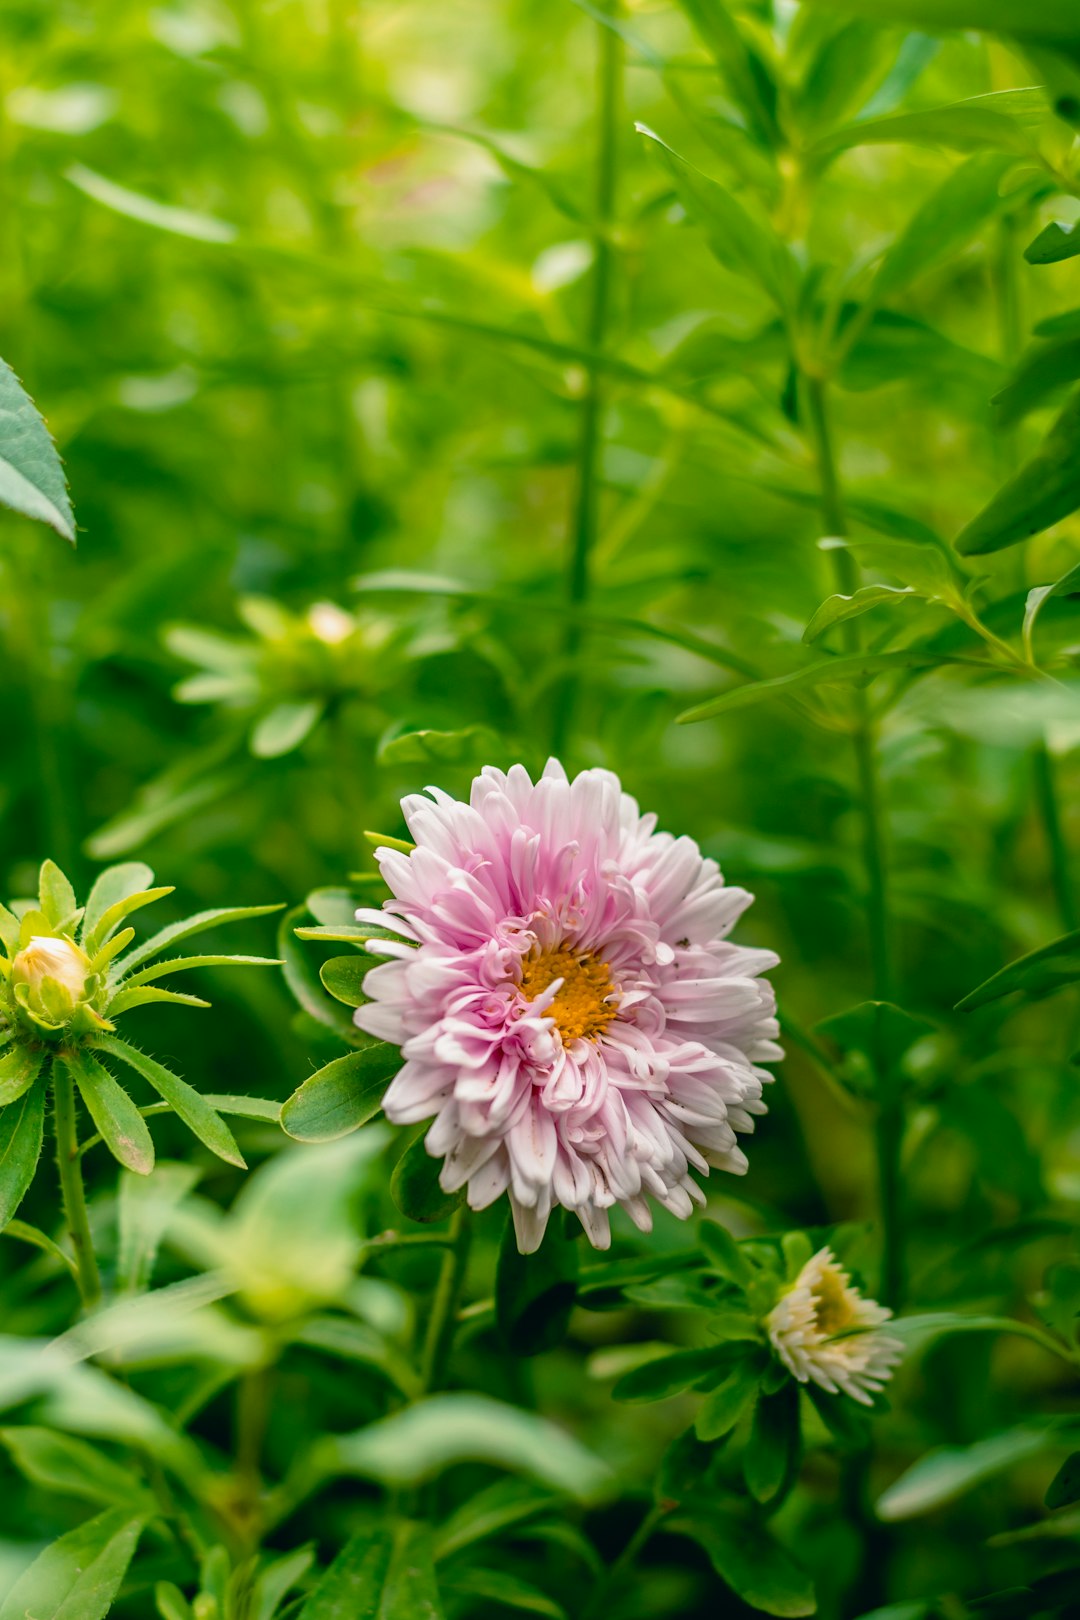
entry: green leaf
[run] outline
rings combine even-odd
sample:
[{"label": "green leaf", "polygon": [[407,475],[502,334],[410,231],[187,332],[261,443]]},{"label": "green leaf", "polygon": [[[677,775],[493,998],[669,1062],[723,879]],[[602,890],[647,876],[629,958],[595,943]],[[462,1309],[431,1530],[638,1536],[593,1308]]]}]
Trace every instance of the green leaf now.
[{"label": "green leaf", "polygon": [[9,365],[0,358],[0,504],[27,517],[45,522],[74,546],[76,540],[75,524],[62,465],[45,423]]},{"label": "green leaf", "polygon": [[823,1020],[814,1028],[817,1033],[825,1034],[844,1051],[857,1051],[866,1055],[879,1073],[892,1070],[910,1047],[936,1027],[928,1020],[911,1014],[891,1002],[868,1001]]},{"label": "green leaf", "polygon": [[231,955],[204,955],[166,959],[133,973],[125,973],[118,983],[119,987],[126,990],[178,972],[211,967],[232,967],[255,966],[277,967],[282,965],[281,960],[254,956],[229,954]]},{"label": "green leaf", "polygon": [[118,1057],[143,1076],[177,1115],[206,1147],[226,1162],[240,1168],[247,1168],[228,1127],[208,1101],[186,1082],[152,1058],[115,1036],[101,1036],[94,1039],[95,1048]]},{"label": "green leaf", "polygon": [[580,1245],[559,1235],[550,1224],[539,1249],[530,1255],[519,1254],[512,1221],[507,1220],[497,1262],[495,1296],[497,1325],[512,1355],[531,1356],[555,1347],[564,1340],[575,1300]]},{"label": "green leaf", "polygon": [[400,1520],[394,1525],[362,1530],[349,1541],[317,1585],[300,1612],[300,1620],[441,1620],[442,1612],[432,1560],[430,1532],[427,1526]]},{"label": "green leaf", "polygon": [[683,1391],[719,1383],[733,1364],[740,1359],[740,1352],[731,1350],[730,1346],[723,1345],[708,1348],[680,1351],[650,1360],[626,1373],[617,1382],[612,1391],[613,1399],[632,1402],[661,1400]]},{"label": "green leaf", "polygon": [[1047,397],[1080,379],[1080,335],[1068,333],[1044,338],[1032,345],[1021,357],[1005,386],[992,396],[998,427],[1005,428],[1011,426],[1045,401]]},{"label": "green leaf", "polygon": [[329,1473],[350,1473],[390,1486],[415,1486],[459,1463],[473,1461],[527,1475],[554,1490],[584,1502],[600,1499],[613,1480],[607,1465],[568,1434],[543,1418],[481,1395],[451,1393],[432,1396],[349,1435],[328,1437],[316,1447],[317,1467]]},{"label": "green leaf", "polygon": [[[504,1569],[488,1571],[473,1568],[466,1571],[455,1570],[446,1582],[447,1590],[503,1609],[509,1608],[519,1612],[539,1616],[544,1620],[568,1620],[567,1611],[557,1602],[537,1587]],[[473,1613],[485,1613],[484,1609],[473,1609]]]},{"label": "green leaf", "polygon": [[82,164],[74,164],[65,171],[65,178],[87,196],[114,212],[159,230],[191,239],[214,244],[232,243],[236,238],[236,227],[226,222],[188,209],[171,206],[122,186]]},{"label": "green leaf", "polygon": [[722,265],[764,289],[782,311],[790,308],[794,301],[796,281],[795,262],[766,219],[754,217],[729,191],[687,162],[646,125],[637,122],[636,130],[651,142],[675,184],[676,191],[688,214],[706,229],[710,247]]},{"label": "green leaf", "polygon": [[348,1043],[353,1044],[359,1040],[360,1034],[349,1014],[324,992],[321,982],[296,937],[296,924],[308,914],[305,906],[298,906],[287,911],[280,920],[276,944],[283,963],[283,974],[290,992],[304,1012]]},{"label": "green leaf", "polygon": [[755,1405],[751,1429],[743,1460],[743,1469],[748,1489],[757,1501],[766,1504],[778,1496],[797,1468],[800,1449],[799,1393],[797,1384],[789,1379],[773,1395],[760,1391]]},{"label": "green leaf", "polygon": [[0,1108],[5,1108],[22,1097],[34,1082],[41,1070],[44,1060],[43,1051],[17,1045],[0,1059]]},{"label": "green leaf", "polygon": [[85,948],[91,956],[100,948],[118,926],[132,913],[149,905],[174,892],[173,886],[161,886],[127,896],[118,900],[104,912],[91,932],[86,935]]},{"label": "green leaf", "polygon": [[1080,229],[1076,224],[1064,226],[1056,222],[1050,222],[1029,245],[1024,252],[1024,258],[1031,264],[1057,263],[1080,255]]},{"label": "green leaf", "polygon": [[77,902],[72,885],[54,861],[46,860],[41,867],[39,882],[39,899],[41,908],[54,928],[68,921],[76,914]]},{"label": "green leaf", "polygon": [[164,1003],[202,1009],[208,1008],[211,1004],[203,998],[158,988],[153,986],[144,986],[120,991],[109,1003],[108,1011],[111,1018],[115,1018],[128,1011],[143,1005]]},{"label": "green leaf", "polygon": [[803,633],[803,643],[810,644],[835,625],[856,618],[870,609],[883,604],[895,605],[899,602],[920,600],[920,593],[909,586],[897,587],[879,584],[859,588],[852,596],[839,594],[828,597],[816,610]]},{"label": "green leaf", "polygon": [[354,955],[333,958],[323,963],[320,969],[320,979],[329,994],[345,1005],[354,1008],[364,1005],[368,999],[363,990],[363,982],[371,967],[370,961]]},{"label": "green leaf", "polygon": [[282,903],[267,905],[221,908],[200,912],[170,925],[131,952],[125,964],[126,973],[173,944],[219,925],[275,914],[284,909]]},{"label": "green leaf", "polygon": [[1028,130],[1032,124],[1043,121],[1050,112],[1045,93],[1041,88],[991,92],[947,105],[914,112],[860,119],[830,132],[813,143],[808,154],[812,160],[828,159],[845,150],[866,144],[924,144],[966,151],[983,149],[1029,155],[1036,149]]},{"label": "green leaf", "polygon": [[965,555],[984,555],[1004,548],[1045,530],[1080,507],[1080,390],[1076,391],[1063,409],[1039,451],[1025,463],[957,537],[956,550]]},{"label": "green leaf", "polygon": [[71,1257],[47,1234],[36,1227],[19,1219],[12,1219],[3,1229],[3,1235],[26,1243],[38,1248],[60,1264],[70,1272],[73,1278],[77,1278],[77,1269]]},{"label": "green leaf", "polygon": [[97,1448],[79,1439],[40,1427],[24,1426],[0,1430],[0,1440],[7,1448],[15,1464],[28,1480],[44,1489],[110,1506],[123,1504],[129,1513],[136,1509],[154,1512],[153,1500],[128,1465],[113,1461]]},{"label": "green leaf", "polygon": [[917,1517],[949,1502],[986,1480],[1021,1462],[1040,1454],[1053,1444],[1053,1436],[1045,1429],[1019,1427],[980,1440],[968,1446],[941,1447],[927,1453],[901,1474],[878,1499],[875,1512],[886,1522],[897,1522]]},{"label": "green leaf", "polygon": [[1080,1450],[1071,1454],[1061,1466],[1051,1482],[1045,1494],[1045,1505],[1051,1509],[1057,1509],[1071,1504],[1080,1500]]},{"label": "green leaf", "polygon": [[699,1226],[698,1236],[710,1270],[734,1283],[741,1288],[746,1286],[753,1277],[755,1268],[730,1232],[716,1220],[704,1219]]},{"label": "green leaf", "polygon": [[314,1561],[314,1549],[309,1546],[275,1559],[261,1571],[252,1585],[249,1620],[274,1620],[285,1597],[305,1576]]},{"label": "green leaf", "polygon": [[0,1112],[0,1231],[4,1228],[16,1213],[33,1179],[42,1150],[46,1087],[38,1084]]},{"label": "green leaf", "polygon": [[121,1292],[140,1293],[149,1287],[159,1246],[174,1212],[199,1179],[198,1168],[186,1164],[163,1162],[158,1164],[152,1179],[136,1175],[121,1175],[119,1183],[119,1234],[117,1260],[117,1286]]},{"label": "green leaf", "polygon": [[1012,993],[1019,992],[1028,1000],[1038,1000],[1080,979],[1080,930],[1063,936],[1017,959],[999,970],[956,1004],[956,1010],[969,1011]]},{"label": "green leaf", "polygon": [[142,1115],[128,1094],[107,1070],[85,1051],[75,1049],[64,1053],[62,1060],[74,1078],[83,1101],[99,1133],[118,1162],[136,1174],[146,1176],[153,1170],[155,1159],[154,1144]]},{"label": "green leaf", "polygon": [[105,1620],[123,1581],[145,1524],[144,1517],[132,1518],[126,1509],[111,1509],[62,1536],[40,1554],[18,1580],[0,1607],[0,1620],[93,1620]]},{"label": "green leaf", "polygon": [[325,700],[312,699],[281,702],[261,716],[252,731],[249,745],[253,756],[265,759],[281,757],[298,748],[318,724],[325,712]]},{"label": "green leaf", "polygon": [[832,657],[780,676],[735,687],[677,716],[677,724],[690,724],[753,705],[776,696],[784,696],[821,685],[850,684],[867,680],[881,673],[930,667],[942,663],[978,663],[974,660],[911,649],[877,654],[870,653]]},{"label": "green leaf", "polygon": [[665,1522],[665,1530],[691,1538],[703,1548],[721,1579],[748,1605],[772,1616],[801,1617],[816,1613],[816,1600],[812,1581],[761,1523],[734,1517],[724,1504],[698,1500],[692,1512],[681,1511]]},{"label": "green leaf", "polygon": [[809,0],[810,4],[834,7],[845,12],[866,15],[879,22],[897,22],[928,30],[971,29],[1014,35],[1020,39],[1065,44],[1080,40],[1080,26],[1073,0],[1042,0],[1034,8],[1024,0]]},{"label": "green leaf", "polygon": [[106,912],[123,899],[149,890],[153,886],[154,874],[151,868],[142,862],[128,862],[109,867],[98,876],[91,890],[84,913],[81,938],[84,945],[97,931]]},{"label": "green leaf", "polygon": [[478,1542],[495,1537],[549,1509],[559,1499],[548,1490],[527,1479],[502,1478],[464,1501],[435,1533],[435,1557],[437,1563]]},{"label": "green leaf", "polygon": [[1025,651],[1030,661],[1034,662],[1033,649],[1033,639],[1036,622],[1045,602],[1056,597],[1080,597],[1080,564],[1078,564],[1051,585],[1032,588],[1027,594],[1022,632]]},{"label": "green leaf", "polygon": [[378,744],[376,755],[377,763],[388,766],[435,763],[442,764],[461,764],[489,760],[504,747],[494,732],[488,726],[474,725],[457,730],[409,729],[395,728],[385,734]]},{"label": "green leaf", "polygon": [[428,1154],[424,1142],[427,1125],[421,1125],[418,1134],[399,1157],[391,1176],[390,1187],[391,1195],[397,1207],[408,1219],[425,1224],[444,1220],[466,1200],[466,1186],[452,1192],[445,1192],[438,1182],[443,1162]]},{"label": "green leaf", "polygon": [[379,1113],[388,1083],[401,1066],[402,1060],[398,1048],[371,1039],[370,1044],[331,1062],[308,1078],[286,1102],[281,1111],[281,1123],[286,1132],[297,1140],[312,1143],[329,1142],[344,1136],[366,1124]]},{"label": "green leaf", "polygon": [[680,0],[683,9],[706,46],[710,49],[719,68],[760,142],[768,147],[780,144],[781,137],[777,116],[777,86],[762,56],[747,40],[721,0]]},{"label": "green leaf", "polygon": [[757,1391],[761,1373],[761,1365],[756,1358],[749,1357],[736,1364],[728,1376],[718,1387],[705,1397],[695,1420],[695,1434],[701,1442],[714,1442],[724,1437],[735,1427]]}]

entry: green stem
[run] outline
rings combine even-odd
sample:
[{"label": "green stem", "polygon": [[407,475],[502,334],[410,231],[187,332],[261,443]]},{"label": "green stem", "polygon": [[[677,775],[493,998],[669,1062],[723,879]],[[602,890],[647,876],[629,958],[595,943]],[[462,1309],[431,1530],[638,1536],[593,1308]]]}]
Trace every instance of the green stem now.
[{"label": "green stem", "polygon": [[1034,755],[1034,768],[1036,795],[1050,858],[1052,888],[1065,933],[1075,932],[1080,924],[1075,901],[1070,868],[1070,857],[1062,826],[1052,758],[1044,740],[1037,745]]},{"label": "green stem", "polygon": [[57,1060],[53,1065],[52,1076],[54,1111],[53,1116],[59,1173],[64,1209],[75,1256],[78,1286],[84,1307],[90,1310],[100,1299],[103,1292],[89,1225],[77,1138],[76,1117],[73,1082],[64,1065]]},{"label": "green stem", "polygon": [[[887,845],[884,807],[877,764],[877,730],[865,689],[855,693],[856,721],[852,734],[862,822],[862,851],[867,884],[867,917],[872,987],[875,1000],[892,1000],[894,987],[889,909]],[[878,1103],[875,1135],[882,1230],[881,1301],[896,1309],[903,1295],[902,1187],[900,1154],[904,1120],[903,1103],[889,1062],[883,1055],[875,1063]],[[818,470],[822,516],[830,535],[845,538],[849,530],[833,445],[825,384],[820,378],[807,378],[806,395],[811,436]],[[846,546],[832,550],[838,590],[849,595],[858,587],[858,565]],[[854,620],[845,626],[848,651],[858,651],[859,633]]]},{"label": "green stem", "polygon": [[[602,421],[606,395],[602,358],[608,330],[613,262],[611,228],[615,205],[617,177],[619,93],[622,61],[622,41],[616,32],[602,24],[598,25],[598,110],[599,130],[594,199],[594,263],[586,345],[590,356],[582,405],[577,463],[577,480],[571,524],[571,545],[566,598],[572,609],[583,605],[590,596],[592,554],[597,532],[600,493],[599,466],[602,443]],[[555,695],[552,731],[552,752],[561,754],[572,731],[578,686],[573,667],[582,646],[582,623],[574,617],[566,625],[562,647],[563,661],[568,667]],[[616,0],[610,0],[610,9],[614,11]]]},{"label": "green stem", "polygon": [[600,1578],[584,1611],[583,1620],[598,1620],[622,1583],[626,1579],[644,1548],[671,1509],[671,1505],[654,1504],[646,1514],[623,1550]]},{"label": "green stem", "polygon": [[444,1256],[429,1323],[421,1369],[421,1388],[425,1395],[436,1392],[442,1385],[452,1344],[471,1240],[470,1211],[464,1203],[454,1214],[450,1227],[451,1246]]}]

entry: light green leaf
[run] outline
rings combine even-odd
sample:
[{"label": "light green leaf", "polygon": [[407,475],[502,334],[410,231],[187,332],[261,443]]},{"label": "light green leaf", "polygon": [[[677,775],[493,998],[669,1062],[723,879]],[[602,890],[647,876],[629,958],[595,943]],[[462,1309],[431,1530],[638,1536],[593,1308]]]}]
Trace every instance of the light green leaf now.
[{"label": "light green leaf", "polygon": [[154,1502],[128,1465],[115,1462],[97,1448],[81,1440],[42,1427],[22,1426],[0,1430],[0,1440],[7,1448],[15,1464],[28,1480],[45,1489],[111,1506],[123,1504],[129,1513],[136,1509],[145,1512],[154,1510]]},{"label": "light green leaf", "polygon": [[71,1531],[45,1549],[18,1580],[0,1607],[0,1620],[93,1620],[104,1620],[121,1586],[146,1521],[143,1517],[132,1518],[126,1509],[110,1509]]},{"label": "light green leaf", "polygon": [[170,945],[220,925],[273,914],[283,910],[283,904],[219,908],[198,913],[168,926],[130,953],[125,963],[125,974],[130,974],[132,970]]},{"label": "light green leaf", "polygon": [[913,1518],[933,1510],[1018,1463],[1040,1454],[1054,1444],[1055,1438],[1049,1430],[1018,1427],[965,1446],[937,1448],[923,1456],[887,1488],[876,1504],[877,1515],[887,1522],[896,1522]]},{"label": "light green leaf", "polygon": [[1007,482],[957,537],[956,549],[966,556],[992,553],[1038,533],[1072,513],[1080,504],[1080,389],[1068,401],[1038,452]]},{"label": "light green leaf", "polygon": [[400,1520],[393,1525],[359,1531],[338,1556],[301,1609],[299,1620],[443,1620],[431,1552],[430,1532],[426,1526]]},{"label": "light green leaf", "polygon": [[324,962],[320,970],[320,979],[327,991],[337,1000],[354,1009],[364,1004],[368,1000],[363,989],[363,982],[371,968],[371,962],[355,956],[336,957]]},{"label": "light green leaf", "polygon": [[121,1292],[140,1293],[149,1287],[159,1246],[175,1210],[200,1178],[198,1168],[186,1164],[164,1162],[158,1164],[152,1178],[129,1174],[121,1175],[119,1183],[119,1235],[117,1261],[117,1284]]},{"label": "light green leaf", "polygon": [[153,886],[154,874],[151,868],[142,862],[128,862],[109,867],[99,875],[94,884],[86,905],[82,926],[83,946],[98,929],[102,918],[111,907],[130,896],[148,891]]},{"label": "light green leaf", "polygon": [[785,696],[820,685],[859,683],[882,673],[930,667],[943,663],[976,663],[975,660],[949,656],[933,652],[907,649],[903,651],[876,654],[868,653],[830,658],[778,677],[739,686],[677,716],[677,724],[688,724],[712,718],[717,715],[748,707],[775,696]]},{"label": "light green leaf", "polygon": [[481,1395],[451,1393],[433,1396],[352,1434],[330,1437],[317,1445],[317,1467],[329,1474],[354,1474],[392,1487],[420,1484],[459,1462],[474,1461],[522,1473],[581,1502],[599,1499],[613,1480],[607,1465],[568,1434],[538,1416]]},{"label": "light green leaf", "polygon": [[491,759],[503,747],[491,728],[481,725],[472,725],[459,730],[406,729],[394,728],[383,736],[376,751],[377,763],[389,766],[432,763],[459,764]]},{"label": "light green leaf", "polygon": [[114,1018],[125,1012],[142,1005],[157,1003],[167,1003],[201,1009],[207,1009],[211,1004],[204,999],[190,995],[170,991],[150,986],[144,986],[123,990],[110,1001],[108,1010],[110,1017]]},{"label": "light green leaf", "polygon": [[325,702],[320,699],[281,702],[261,716],[252,730],[249,744],[252,755],[264,759],[281,757],[298,748],[318,724],[325,711]]},{"label": "light green leaf", "polygon": [[115,1036],[103,1035],[94,1039],[94,1047],[119,1058],[142,1075],[204,1145],[226,1162],[245,1169],[245,1162],[228,1127],[210,1104],[194,1088],[153,1059]]},{"label": "light green leaf", "polygon": [[171,206],[122,186],[82,164],[74,164],[65,171],[65,178],[84,194],[116,213],[163,231],[204,242],[222,244],[234,242],[237,235],[236,228],[229,223],[189,209]]},{"label": "light green leaf", "polygon": [[85,948],[92,956],[106,942],[113,931],[131,914],[174,892],[173,886],[160,886],[144,891],[128,895],[113,903],[100,917],[94,927],[85,937]]},{"label": "light green leaf", "polygon": [[851,595],[838,594],[828,597],[816,610],[803,633],[802,642],[810,644],[835,625],[848,621],[879,605],[920,599],[920,593],[909,586],[899,587],[878,584],[862,587]]},{"label": "light green leaf", "polygon": [[0,1231],[4,1228],[16,1213],[33,1179],[42,1149],[46,1087],[41,1082],[0,1112]]},{"label": "light green leaf", "polygon": [[0,358],[0,504],[25,516],[45,522],[74,546],[76,538],[74,519],[62,466],[45,423],[9,365]]},{"label": "light green leaf", "polygon": [[101,1136],[118,1162],[136,1174],[147,1176],[152,1171],[155,1159],[154,1145],[144,1119],[133,1101],[111,1074],[86,1051],[77,1048],[65,1053],[62,1060],[74,1078],[83,1101]]},{"label": "light green leaf", "polygon": [[72,919],[77,909],[77,901],[72,885],[53,860],[46,860],[41,867],[39,882],[39,899],[41,908],[54,928]]},{"label": "light green leaf", "polygon": [[281,960],[257,956],[235,955],[201,955],[188,957],[170,958],[156,963],[133,973],[126,972],[119,982],[121,988],[130,989],[178,972],[210,967],[281,966]]},{"label": "light green leaf", "polygon": [[1028,129],[1048,116],[1049,109],[1045,93],[1040,87],[994,92],[944,106],[914,112],[857,120],[820,137],[809,149],[810,159],[827,159],[844,150],[863,145],[902,143],[938,145],[964,151],[986,149],[999,152],[1032,153],[1035,149]]},{"label": "light green leaf", "polygon": [[41,1070],[44,1060],[44,1052],[19,1045],[0,1058],[0,1108],[5,1108],[22,1097],[34,1082]]},{"label": "light green leaf", "polygon": [[1026,598],[1022,634],[1026,655],[1034,663],[1033,641],[1035,625],[1044,603],[1054,597],[1080,597],[1080,564],[1078,564],[1051,585],[1031,588]]},{"label": "light green leaf", "polygon": [[977,29],[1056,44],[1066,44],[1080,39],[1080,23],[1073,0],[1041,0],[1038,6],[1030,6],[1026,0],[808,0],[812,4],[821,4],[850,13],[865,15],[879,22],[898,22],[930,30]]},{"label": "light green leaf", "polygon": [[333,1141],[365,1125],[379,1113],[386,1087],[403,1062],[398,1048],[373,1040],[369,1045],[329,1063],[306,1080],[281,1108],[281,1123],[286,1132],[297,1140],[314,1143]]}]

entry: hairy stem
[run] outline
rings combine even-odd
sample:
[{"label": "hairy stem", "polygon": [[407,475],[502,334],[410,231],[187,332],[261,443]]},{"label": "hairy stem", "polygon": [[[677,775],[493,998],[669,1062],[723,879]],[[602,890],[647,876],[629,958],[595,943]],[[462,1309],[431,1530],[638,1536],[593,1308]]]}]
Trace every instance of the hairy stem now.
[{"label": "hairy stem", "polygon": [[[611,233],[617,187],[617,136],[622,43],[614,30],[600,23],[598,27],[598,139],[594,199],[594,262],[586,343],[590,355],[582,404],[578,446],[576,484],[570,529],[570,550],[566,594],[570,607],[580,607],[590,596],[592,555],[597,533],[600,491],[599,468],[602,446],[602,422],[606,396],[602,357],[608,332],[613,264]],[[566,624],[562,646],[563,661],[568,667],[555,693],[551,738],[553,752],[561,754],[570,735],[576,710],[577,686],[573,665],[581,649],[582,623],[575,617]]]},{"label": "hairy stem", "polygon": [[78,1145],[73,1081],[62,1063],[54,1061],[52,1075],[54,1111],[53,1116],[59,1174],[64,1210],[75,1256],[78,1286],[84,1307],[90,1310],[100,1299],[103,1292],[89,1225]]},{"label": "hairy stem", "polygon": [[[855,693],[856,715],[853,740],[862,828],[862,852],[867,884],[867,919],[872,988],[875,1000],[891,1000],[894,995],[885,818],[877,762],[877,731],[865,690]],[[882,1233],[882,1260],[881,1301],[895,1308],[903,1295],[902,1196],[900,1153],[903,1122],[903,1103],[885,1057],[875,1063],[878,1094],[876,1141]],[[830,534],[843,539],[849,531],[834,451],[825,385],[820,378],[808,378],[806,392],[811,435],[819,477],[822,517]],[[832,550],[838,590],[850,595],[858,586],[858,565],[846,546]],[[846,627],[848,650],[858,650],[859,631],[851,620]]]},{"label": "hairy stem", "polygon": [[445,1377],[446,1365],[452,1345],[457,1312],[464,1280],[471,1238],[470,1211],[464,1203],[454,1214],[450,1228],[451,1245],[444,1256],[429,1323],[421,1368],[421,1387],[424,1394],[433,1393],[440,1388]]}]

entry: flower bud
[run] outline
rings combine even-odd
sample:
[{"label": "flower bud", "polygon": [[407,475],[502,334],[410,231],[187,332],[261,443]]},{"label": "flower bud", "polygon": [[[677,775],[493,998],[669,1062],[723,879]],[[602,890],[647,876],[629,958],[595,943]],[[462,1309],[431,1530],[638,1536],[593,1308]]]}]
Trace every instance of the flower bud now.
[{"label": "flower bud", "polygon": [[27,946],[17,953],[11,964],[11,982],[13,987],[25,986],[25,997],[17,995],[17,999],[34,1015],[43,1015],[50,1023],[62,1022],[65,1014],[69,1014],[85,995],[89,974],[89,959],[77,945],[62,937],[33,936]]}]

